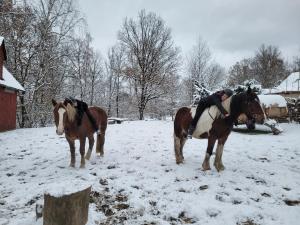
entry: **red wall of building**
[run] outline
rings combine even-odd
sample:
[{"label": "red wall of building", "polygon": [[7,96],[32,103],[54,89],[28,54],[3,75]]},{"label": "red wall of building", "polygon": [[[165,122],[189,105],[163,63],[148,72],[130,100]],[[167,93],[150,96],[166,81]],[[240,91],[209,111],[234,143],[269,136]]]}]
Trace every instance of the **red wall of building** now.
[{"label": "red wall of building", "polygon": [[6,92],[1,86],[0,88],[0,132],[2,131],[11,130],[16,128],[16,102],[17,96],[16,92]]},{"label": "red wall of building", "polygon": [[0,42],[1,47],[0,45],[0,79],[3,79],[3,70],[4,56],[4,49],[3,44],[2,46]]}]

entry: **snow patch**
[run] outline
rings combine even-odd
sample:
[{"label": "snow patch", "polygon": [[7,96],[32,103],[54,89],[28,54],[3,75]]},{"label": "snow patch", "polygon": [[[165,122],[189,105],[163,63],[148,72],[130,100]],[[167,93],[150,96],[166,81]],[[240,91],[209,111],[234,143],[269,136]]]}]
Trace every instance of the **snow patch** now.
[{"label": "snow patch", "polygon": [[295,73],[291,73],[286,79],[282,81],[278,87],[276,87],[277,90],[282,91],[300,91],[300,72],[293,72]]}]

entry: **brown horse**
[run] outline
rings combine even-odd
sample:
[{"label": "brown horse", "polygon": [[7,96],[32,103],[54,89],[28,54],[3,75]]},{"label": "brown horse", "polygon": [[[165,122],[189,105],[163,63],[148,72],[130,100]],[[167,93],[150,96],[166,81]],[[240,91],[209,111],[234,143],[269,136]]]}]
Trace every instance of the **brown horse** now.
[{"label": "brown horse", "polygon": [[[222,162],[222,157],[224,145],[233,127],[234,122],[235,122],[240,114],[245,113],[248,118],[261,122],[266,117],[260,103],[259,99],[255,93],[253,93],[249,88],[247,92],[234,95],[221,103],[226,110],[231,115],[223,119],[220,115],[220,112],[216,106],[212,106],[204,111],[199,120],[196,128],[192,136],[199,139],[206,138],[208,139],[208,144],[205,158],[203,164],[202,163],[203,170],[210,170],[210,165],[209,160],[210,160],[216,140],[218,140],[214,165],[218,172],[225,169],[225,168]],[[187,139],[187,133],[189,125],[190,124],[195,113],[195,108],[182,107],[177,111],[174,122],[174,143],[176,162],[178,164],[183,163],[184,158],[183,155],[183,147]]]},{"label": "brown horse", "polygon": [[[85,164],[85,158],[89,161],[94,143],[94,136],[95,131],[90,120],[84,112],[80,126],[78,126],[77,119],[76,110],[72,104],[66,102],[56,102],[55,100],[51,100],[54,107],[53,111],[56,128],[56,133],[61,136],[64,132],[70,147],[71,159],[70,166],[75,168],[75,140],[79,139],[80,143],[80,147],[81,161],[80,168],[84,168]],[[99,130],[97,133],[96,153],[100,153],[100,156],[103,156],[104,152],[103,148],[105,140],[105,133],[107,126],[107,114],[102,108],[98,107],[89,107],[89,110],[94,119]],[[89,140],[89,149],[84,159],[85,150],[85,146],[86,138],[90,139]]]}]

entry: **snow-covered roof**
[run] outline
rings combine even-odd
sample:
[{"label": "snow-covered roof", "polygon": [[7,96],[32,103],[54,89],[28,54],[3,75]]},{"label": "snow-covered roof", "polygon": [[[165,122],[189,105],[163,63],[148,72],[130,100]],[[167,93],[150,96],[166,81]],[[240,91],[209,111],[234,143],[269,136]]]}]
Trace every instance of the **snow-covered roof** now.
[{"label": "snow-covered roof", "polygon": [[21,85],[13,76],[3,65],[3,80],[0,80],[0,86],[3,86],[17,90],[24,91],[26,90],[21,86]]},{"label": "snow-covered roof", "polygon": [[266,107],[276,106],[279,107],[285,107],[287,106],[287,102],[286,102],[285,98],[280,95],[258,95],[259,98],[262,105],[264,105]]},{"label": "snow-covered roof", "polygon": [[261,89],[261,94],[268,95],[266,94],[279,93],[281,92],[279,89],[275,88],[271,88],[267,89]]},{"label": "snow-covered roof", "polygon": [[300,91],[300,72],[293,72],[295,73],[291,73],[285,80],[284,79],[278,87],[276,87],[276,90],[287,92],[285,91]]}]

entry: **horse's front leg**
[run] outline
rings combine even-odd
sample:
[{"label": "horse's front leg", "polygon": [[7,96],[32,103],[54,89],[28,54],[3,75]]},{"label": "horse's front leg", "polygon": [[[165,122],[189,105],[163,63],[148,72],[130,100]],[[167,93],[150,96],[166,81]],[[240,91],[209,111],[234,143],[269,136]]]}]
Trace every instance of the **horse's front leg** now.
[{"label": "horse's front leg", "polygon": [[69,142],[70,150],[71,158],[70,167],[75,167],[75,141],[69,138],[67,138],[68,144]]},{"label": "horse's front leg", "polygon": [[214,160],[214,165],[218,172],[219,172],[225,169],[225,168],[222,162],[222,156],[224,145],[223,145],[219,143],[218,143],[216,151],[215,162]]},{"label": "horse's front leg", "polygon": [[214,165],[218,171],[219,172],[225,169],[224,164],[223,166],[222,158],[224,146],[227,139],[229,135],[228,135],[224,137],[219,139],[218,141],[218,145],[217,148],[215,161]]},{"label": "horse's front leg", "polygon": [[225,137],[218,140],[218,143],[216,151],[216,155],[214,163],[214,165],[218,172],[223,171],[225,168],[222,161],[222,156],[225,142],[226,142],[228,136]]},{"label": "horse's front leg", "polygon": [[209,136],[208,139],[208,144],[206,153],[205,158],[203,162],[202,167],[205,172],[205,170],[209,170],[211,169],[210,167],[210,163],[209,161],[212,154],[213,150],[216,140],[217,139],[211,136]]},{"label": "horse's front leg", "polygon": [[86,154],[85,159],[89,160],[91,155],[94,143],[94,139],[93,134],[88,137],[89,141],[89,148],[87,153]]},{"label": "horse's front leg", "polygon": [[85,147],[86,137],[84,137],[86,136],[82,137],[78,140],[80,140],[80,149],[81,159],[80,168],[84,168],[85,166],[85,157],[84,159],[85,151]]}]

